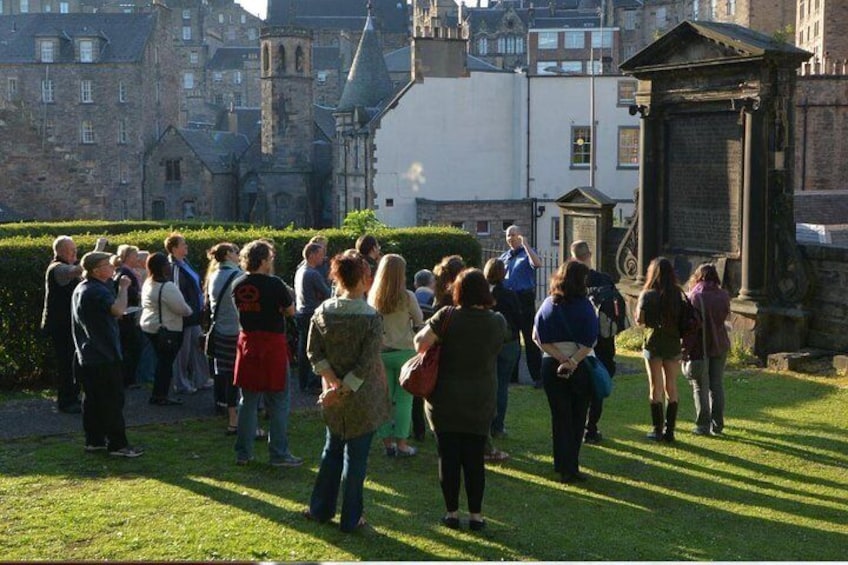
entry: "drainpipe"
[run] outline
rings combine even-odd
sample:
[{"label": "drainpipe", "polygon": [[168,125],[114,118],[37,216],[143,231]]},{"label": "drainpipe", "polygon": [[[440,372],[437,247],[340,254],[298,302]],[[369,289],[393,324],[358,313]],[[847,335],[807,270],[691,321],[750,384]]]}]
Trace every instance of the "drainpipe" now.
[{"label": "drainpipe", "polygon": [[802,109],[803,113],[802,142],[801,146],[802,148],[801,175],[800,191],[804,191],[806,187],[807,152],[808,114],[808,105],[807,100],[805,97],[799,105]]}]

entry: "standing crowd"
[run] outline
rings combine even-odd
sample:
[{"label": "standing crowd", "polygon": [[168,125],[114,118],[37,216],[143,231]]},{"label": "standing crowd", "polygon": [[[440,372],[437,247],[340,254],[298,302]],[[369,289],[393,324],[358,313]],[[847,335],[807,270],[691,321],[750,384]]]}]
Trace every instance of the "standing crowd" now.
[{"label": "standing crowd", "polygon": [[[326,428],[319,469],[304,517],[324,524],[334,518],[341,495],[340,528],[348,533],[364,526],[364,481],[374,436],[386,457],[409,458],[419,453],[409,439],[423,440],[428,425],[436,440],[439,479],[445,507],[442,525],[460,529],[460,493],[464,483],[470,530],[484,530],[485,463],[509,459],[493,442],[508,437],[506,422],[510,384],[516,382],[522,352],[535,387],[544,390],[551,415],[553,467],[563,484],[585,481],[578,462],[582,444],[603,441],[598,427],[604,404],[591,376],[598,366],[615,376],[615,335],[628,326],[625,303],[609,276],[592,268],[592,254],[587,242],[573,242],[570,258],[552,275],[547,298],[536,308],[536,270],[542,263],[515,225],[505,231],[508,250],[481,269],[467,268],[461,256],[447,256],[432,269],[416,272],[411,290],[407,285],[407,262],[399,254],[382,254],[378,240],[369,234],[360,238],[355,247],[327,259],[327,239],[317,235],[304,246],[291,289],[274,272],[276,250],[272,241],[259,239],[242,247],[223,241],[208,250],[209,267],[204,278],[188,263],[188,244],[181,234],[173,233],[164,241],[164,252],[146,253],[131,245],[119,245],[116,256],[105,252],[105,238],[77,264],[74,240],[64,235],[53,241],[54,258],[47,270],[43,329],[52,341],[57,361],[58,410],[82,415],[86,451],[136,458],[145,452],[127,441],[123,416],[124,389],[152,379],[151,406],[164,407],[182,404],[181,395],[212,387],[217,408],[228,417],[226,434],[233,436],[236,464],[252,465],[256,440],[267,441],[270,465],[295,468],[304,462],[289,449],[288,434],[293,360],[298,361],[296,382],[302,393],[317,394]],[[725,321],[729,315],[729,297],[713,264],[697,267],[684,294],[668,259],[652,260],[633,318],[644,330],[643,354],[648,375],[652,440],[674,442],[679,399],[676,383],[681,368],[692,386],[696,412],[695,435],[720,435],[724,428],[723,374],[729,345]],[[410,359],[439,347],[438,378],[429,397],[416,399],[400,385],[399,377]],[[262,410],[268,419],[267,432],[259,424]]]}]

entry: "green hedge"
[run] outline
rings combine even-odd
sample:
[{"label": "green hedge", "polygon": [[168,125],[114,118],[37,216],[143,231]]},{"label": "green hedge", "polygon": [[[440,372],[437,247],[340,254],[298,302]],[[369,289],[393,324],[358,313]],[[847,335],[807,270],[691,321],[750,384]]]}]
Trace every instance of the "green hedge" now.
[{"label": "green hedge", "polygon": [[[92,249],[97,238],[104,235],[110,238],[107,250],[114,252],[118,244],[129,243],[150,251],[162,250],[165,237],[172,231],[172,225],[153,222],[73,222],[69,223],[10,224],[0,225],[0,233],[18,232],[16,236],[0,239],[0,301],[3,311],[0,321],[0,389],[48,386],[55,371],[48,341],[38,330],[44,298],[44,274],[52,256],[51,243],[57,234],[73,235],[80,256]],[[189,261],[203,273],[207,265],[205,251],[220,241],[231,241],[240,245],[261,237],[273,239],[277,247],[276,272],[291,285],[296,265],[300,262],[303,245],[317,232],[304,230],[279,230],[234,224],[225,226],[207,227],[197,224],[177,224],[189,244]],[[406,258],[410,285],[414,273],[421,268],[432,268],[444,255],[461,254],[471,266],[479,266],[481,261],[481,247],[473,237],[461,230],[439,227],[386,229],[375,233],[381,244],[383,253],[399,253]],[[328,248],[331,255],[352,247],[357,237],[352,232],[335,229],[321,231],[328,239]]]}]

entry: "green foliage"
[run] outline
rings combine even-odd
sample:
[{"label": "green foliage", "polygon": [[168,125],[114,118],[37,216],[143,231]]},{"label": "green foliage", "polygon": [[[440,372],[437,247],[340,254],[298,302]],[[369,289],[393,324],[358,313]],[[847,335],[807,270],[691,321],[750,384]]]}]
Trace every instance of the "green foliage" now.
[{"label": "green foliage", "polygon": [[[0,234],[7,234],[0,241],[0,300],[4,314],[0,319],[0,342],[5,347],[6,357],[0,351],[0,389],[31,387],[47,384],[54,371],[48,340],[40,334],[39,327],[44,296],[44,274],[52,256],[51,242],[58,234],[72,235],[77,245],[79,257],[93,248],[97,238],[104,235],[109,237],[108,251],[114,252],[119,244],[128,243],[153,252],[163,250],[164,239],[176,228],[185,236],[189,246],[189,261],[203,274],[208,264],[205,252],[216,243],[226,240],[241,245],[260,237],[274,240],[277,249],[275,270],[288,284],[293,284],[294,271],[301,260],[303,247],[316,232],[312,231],[258,227],[242,224],[211,225],[199,223],[116,222],[86,222],[15,224],[0,225]],[[424,227],[420,228],[386,229],[376,233],[384,253],[398,253],[406,258],[408,279],[411,286],[412,276],[419,269],[432,268],[443,256],[456,253],[462,255],[469,265],[480,266],[481,251],[479,243],[467,233],[451,228]],[[332,256],[354,246],[357,235],[349,230],[331,229],[320,232],[328,238],[328,253]]]},{"label": "green foliage", "polygon": [[781,42],[794,44],[794,40],[795,30],[793,24],[787,24],[785,27],[777,29],[772,35],[775,40]]},{"label": "green foliage", "polygon": [[616,336],[616,350],[623,351],[640,352],[642,349],[644,334],[644,329],[634,325]]},{"label": "green foliage", "polygon": [[363,210],[355,210],[348,213],[344,219],[342,225],[342,229],[352,232],[360,236],[366,233],[380,231],[388,227],[378,219],[374,211],[370,209]]},{"label": "green foliage", "polygon": [[760,360],[754,354],[750,347],[742,338],[738,333],[730,333],[731,348],[728,353],[727,362],[729,366],[738,368],[747,366],[758,365]]}]

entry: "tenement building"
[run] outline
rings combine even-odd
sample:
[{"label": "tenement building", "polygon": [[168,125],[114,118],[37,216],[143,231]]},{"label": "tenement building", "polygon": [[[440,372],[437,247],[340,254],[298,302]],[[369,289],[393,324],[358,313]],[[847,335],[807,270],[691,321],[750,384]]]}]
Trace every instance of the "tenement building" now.
[{"label": "tenement building", "polygon": [[0,110],[15,119],[4,120],[0,144],[0,200],[28,219],[91,218],[141,218],[142,166],[144,152],[178,116],[178,101],[171,91],[179,73],[168,21],[173,12],[159,7],[150,13],[126,14],[21,14],[0,17]]}]

